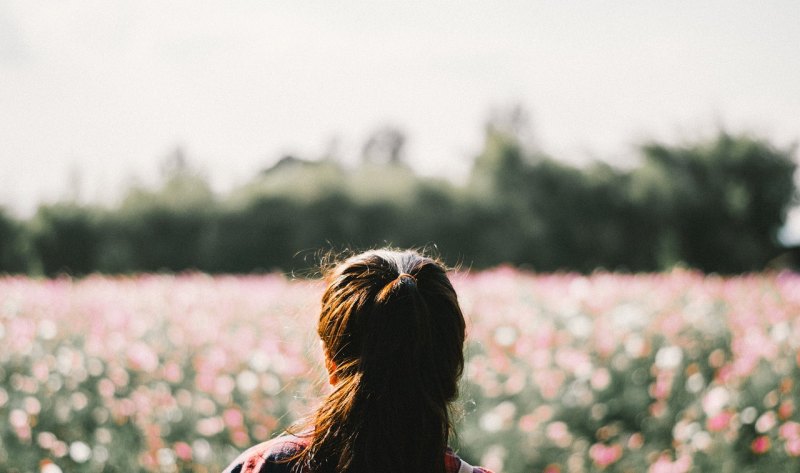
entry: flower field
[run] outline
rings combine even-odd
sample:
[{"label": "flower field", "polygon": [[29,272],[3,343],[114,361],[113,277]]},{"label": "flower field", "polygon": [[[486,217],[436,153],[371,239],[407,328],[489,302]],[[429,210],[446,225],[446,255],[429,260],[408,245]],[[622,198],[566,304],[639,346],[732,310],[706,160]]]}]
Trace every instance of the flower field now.
[{"label": "flower field", "polygon": [[[504,268],[452,276],[468,321],[467,365],[456,415],[459,434],[453,445],[468,461],[504,472],[795,472],[800,469],[800,276],[788,272],[725,278],[684,271],[650,275],[538,275]],[[320,347],[314,336],[321,284],[274,275],[213,277],[200,274],[44,280],[0,277],[0,472],[219,472],[240,450],[278,434],[299,416],[308,413],[325,388]]]}]

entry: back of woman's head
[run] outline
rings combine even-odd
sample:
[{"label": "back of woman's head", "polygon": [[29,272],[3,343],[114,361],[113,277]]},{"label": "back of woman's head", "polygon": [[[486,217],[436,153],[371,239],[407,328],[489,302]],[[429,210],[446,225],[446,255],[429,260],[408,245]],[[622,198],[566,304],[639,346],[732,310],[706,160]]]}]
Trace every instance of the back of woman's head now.
[{"label": "back of woman's head", "polygon": [[457,397],[457,383],[463,369],[463,349],[465,325],[455,292],[442,265],[432,259],[411,251],[374,250],[347,259],[328,274],[318,328],[336,384],[313,419],[314,435],[308,448],[303,452],[301,465],[314,472],[371,472],[412,471],[420,473],[444,473],[444,456],[451,428],[447,405]]}]

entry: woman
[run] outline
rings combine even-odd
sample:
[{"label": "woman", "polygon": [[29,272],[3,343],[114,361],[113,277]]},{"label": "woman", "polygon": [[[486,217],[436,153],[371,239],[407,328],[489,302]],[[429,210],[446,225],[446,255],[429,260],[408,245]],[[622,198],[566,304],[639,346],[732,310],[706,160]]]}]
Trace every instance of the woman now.
[{"label": "woman", "polygon": [[300,472],[305,473],[380,473],[403,472],[426,473],[487,473],[485,469],[470,466],[458,458],[447,446],[452,431],[448,406],[457,396],[457,383],[463,369],[464,320],[453,288],[442,265],[413,251],[375,250],[352,257],[338,265],[327,275],[318,327],[332,390],[313,416],[292,435],[283,436],[248,449],[224,471],[232,473]]}]

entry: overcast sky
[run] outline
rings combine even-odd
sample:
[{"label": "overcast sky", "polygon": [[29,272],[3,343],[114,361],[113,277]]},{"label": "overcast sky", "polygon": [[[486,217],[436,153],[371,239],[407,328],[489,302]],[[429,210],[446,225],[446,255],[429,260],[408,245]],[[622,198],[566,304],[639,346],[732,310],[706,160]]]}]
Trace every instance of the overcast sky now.
[{"label": "overcast sky", "polygon": [[553,156],[579,163],[595,157],[618,163],[630,162],[634,144],[649,137],[672,140],[706,136],[721,124],[734,131],[751,130],[785,147],[800,138],[800,8],[798,0],[652,1],[530,1],[508,2],[269,1],[0,0],[0,204],[28,216],[39,202],[64,197],[72,175],[79,176],[83,199],[112,202],[133,175],[149,183],[158,177],[158,163],[179,144],[220,192],[246,180],[287,152],[315,159],[337,139],[339,155],[352,160],[364,139],[378,126],[391,123],[408,133],[408,160],[421,173],[463,178],[481,145],[482,128],[491,108],[520,102],[530,112],[537,144]]}]

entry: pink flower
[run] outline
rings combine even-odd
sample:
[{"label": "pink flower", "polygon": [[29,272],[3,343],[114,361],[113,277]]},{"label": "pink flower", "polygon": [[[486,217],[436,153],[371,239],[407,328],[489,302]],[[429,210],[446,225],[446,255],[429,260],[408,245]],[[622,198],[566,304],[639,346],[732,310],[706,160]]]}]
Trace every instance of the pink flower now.
[{"label": "pink flower", "polygon": [[537,427],[538,423],[535,417],[531,414],[528,414],[521,417],[518,422],[519,429],[524,432],[532,432]]},{"label": "pink flower", "polygon": [[628,448],[632,450],[637,450],[644,445],[644,438],[642,434],[637,432],[637,433],[632,434],[628,440]]},{"label": "pink flower", "polygon": [[800,438],[800,423],[790,421],[783,423],[779,429],[779,435],[785,439],[795,439]]},{"label": "pink flower", "polygon": [[724,430],[728,427],[733,416],[732,412],[726,411],[722,411],[711,418],[707,419],[706,424],[708,431],[715,432],[719,432]]},{"label": "pink flower", "polygon": [[244,447],[250,443],[250,439],[248,433],[241,429],[237,429],[232,432],[230,437],[235,446]]},{"label": "pink flower", "polygon": [[171,361],[166,364],[163,369],[163,373],[164,379],[172,383],[177,383],[181,381],[183,374],[180,366],[176,363]]},{"label": "pink flower", "polygon": [[223,414],[223,418],[226,426],[229,428],[234,428],[238,427],[242,425],[244,420],[242,413],[237,409],[231,408],[225,410]]},{"label": "pink flower", "polygon": [[611,381],[611,377],[609,371],[604,368],[600,368],[593,371],[591,378],[591,384],[594,389],[598,391],[602,391],[608,387]]},{"label": "pink flower", "polygon": [[792,438],[785,442],[784,448],[787,454],[791,456],[796,457],[800,456],[800,438]]},{"label": "pink flower", "polygon": [[675,461],[671,461],[668,455],[662,454],[657,461],[652,464],[648,470],[648,473],[686,473],[691,466],[691,458],[685,455],[680,457]]},{"label": "pink flower", "polygon": [[130,347],[128,351],[128,360],[134,369],[146,372],[151,372],[157,368],[159,361],[158,356],[154,353],[150,347],[143,343],[137,342]]},{"label": "pink flower", "polygon": [[763,435],[756,438],[751,444],[751,450],[755,453],[760,455],[766,453],[771,448],[771,443],[769,437]]},{"label": "pink flower", "polygon": [[176,442],[173,447],[177,457],[184,461],[190,461],[192,457],[192,450],[191,446],[184,442]]},{"label": "pink flower", "polygon": [[794,412],[794,404],[792,400],[784,400],[780,405],[778,409],[778,414],[781,419],[787,419],[791,417]]},{"label": "pink flower", "polygon": [[591,446],[589,450],[589,454],[595,464],[602,468],[612,464],[619,460],[622,454],[622,447],[617,444],[608,446],[598,443]]},{"label": "pink flower", "polygon": [[557,421],[549,424],[546,429],[546,436],[556,445],[562,448],[566,448],[572,441],[572,435],[571,435],[565,422]]}]

